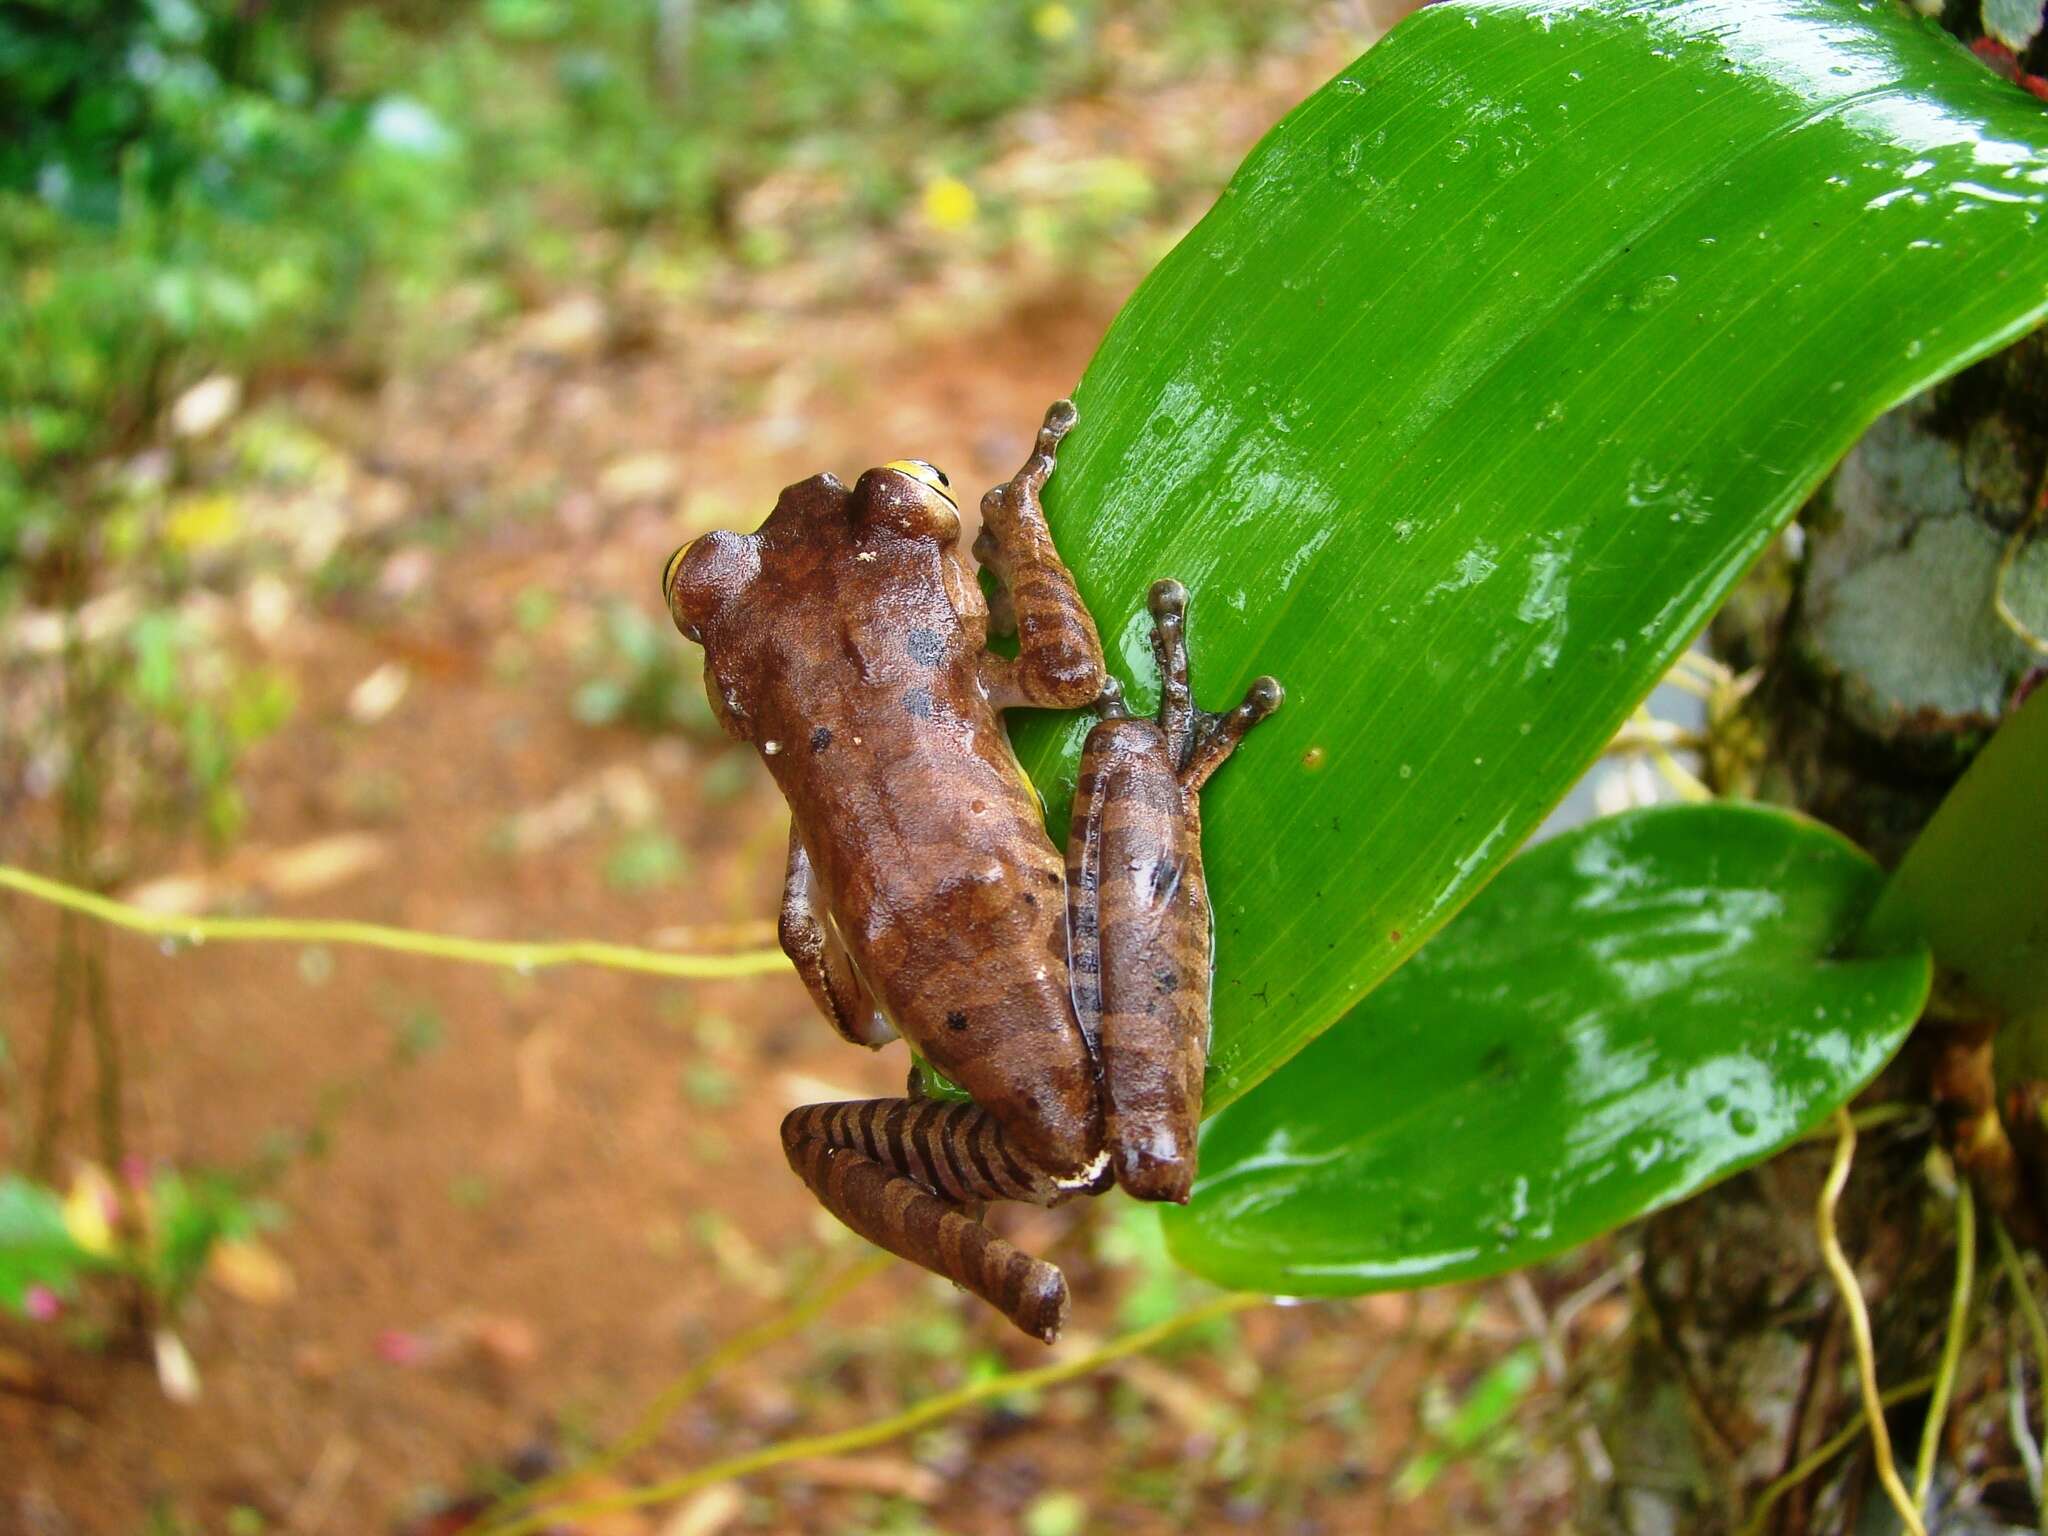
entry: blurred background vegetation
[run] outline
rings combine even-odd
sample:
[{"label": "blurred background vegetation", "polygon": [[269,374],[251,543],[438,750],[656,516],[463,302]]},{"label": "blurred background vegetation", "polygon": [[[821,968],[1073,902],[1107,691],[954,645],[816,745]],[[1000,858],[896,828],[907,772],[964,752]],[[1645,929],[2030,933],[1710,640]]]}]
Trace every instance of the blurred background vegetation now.
[{"label": "blurred background vegetation", "polygon": [[[920,209],[937,226],[970,224],[981,210],[966,180],[992,158],[994,125],[1024,109],[1103,88],[1128,56],[1102,46],[1105,28],[1143,39],[1143,70],[1182,75],[1218,58],[1245,58],[1302,21],[1309,5],[991,3],[821,0],[494,0],[458,5],[281,0],[31,0],[0,15],[0,349],[7,405],[0,491],[0,571],[31,582],[79,498],[70,478],[98,456],[135,446],[176,393],[216,368],[277,369],[316,360],[372,370],[451,346],[555,287],[641,277],[686,295],[722,262],[770,268],[800,250],[857,240]],[[1080,184],[1007,198],[985,212],[983,243],[1033,242],[1078,259],[1089,239],[1146,210],[1157,194],[1138,165],[1101,163]],[[793,178],[792,193],[763,208],[754,195],[774,177]]]},{"label": "blurred background vegetation", "polygon": [[[195,493],[236,480],[314,477],[321,447],[278,420],[243,430],[223,463],[164,446],[206,437],[250,395],[314,372],[358,390],[448,356],[565,293],[586,297],[557,316],[572,334],[596,312],[620,342],[636,307],[717,309],[733,273],[760,274],[807,306],[876,302],[935,265],[997,261],[1129,281],[1185,217],[1179,193],[1213,184],[1225,165],[1197,160],[1160,179],[1156,153],[1098,154],[1048,172],[986,176],[1018,141],[1018,119],[1065,100],[1247,63],[1309,25],[1317,7],[1278,5],[799,0],[493,0],[457,5],[309,0],[32,0],[0,11],[0,600],[68,612],[115,584],[131,594],[109,656],[74,645],[65,664],[74,765],[110,732],[149,757],[158,797],[220,847],[239,826],[234,759],[289,714],[289,686],[198,645],[176,604],[248,532],[231,499]],[[322,592],[346,581],[344,560],[313,574]],[[15,756],[37,731],[16,716]]]}]

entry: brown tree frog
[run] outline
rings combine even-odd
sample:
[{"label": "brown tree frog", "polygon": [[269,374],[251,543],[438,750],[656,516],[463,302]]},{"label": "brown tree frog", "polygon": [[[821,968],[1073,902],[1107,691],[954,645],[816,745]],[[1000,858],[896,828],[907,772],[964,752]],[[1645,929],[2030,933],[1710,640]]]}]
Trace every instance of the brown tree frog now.
[{"label": "brown tree frog", "polygon": [[[848,1040],[877,1047],[898,1033],[974,1102],[907,1097],[801,1107],[781,1130],[789,1161],[826,1207],[861,1235],[980,1294],[1027,1332],[1050,1342],[1068,1309],[1062,1274],[995,1235],[978,1218],[983,1201],[1012,1198],[1047,1205],[1117,1184],[1139,1199],[1185,1201],[1191,1186],[1209,1033],[1211,919],[1201,867],[1198,791],[1246,733],[1281,702],[1280,685],[1262,676],[1234,710],[1210,715],[1192,703],[1184,638],[1185,590],[1161,580],[1148,596],[1163,692],[1156,721],[1131,717],[1106,669],[1097,629],[1054,547],[1039,500],[1076,411],[1066,400],[1051,407],[1024,466],[984,498],[976,554],[996,579],[995,615],[959,549],[960,515],[946,476],[924,461],[902,460],[865,472],[851,488],[826,473],[787,488],[757,533],[710,532],[676,552],[662,581],[677,628],[705,648],[707,691],[724,728],[759,751],[793,811],[780,940],[826,1016]],[[1091,706],[1102,716],[1085,743],[1064,861],[1047,838],[1039,800],[1010,750],[1002,710]],[[1018,636],[1014,659],[986,649],[991,623]]]}]

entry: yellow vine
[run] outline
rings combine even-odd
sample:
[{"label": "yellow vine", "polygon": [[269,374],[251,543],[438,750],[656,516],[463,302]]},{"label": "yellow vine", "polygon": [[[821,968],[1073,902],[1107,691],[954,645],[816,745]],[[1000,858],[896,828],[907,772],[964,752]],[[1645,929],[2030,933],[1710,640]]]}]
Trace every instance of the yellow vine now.
[{"label": "yellow vine", "polygon": [[742,978],[785,971],[790,963],[778,949],[757,949],[715,954],[674,954],[599,941],[578,940],[533,942],[477,940],[351,920],[193,917],[151,912],[8,865],[0,865],[0,890],[8,890],[131,932],[190,945],[220,942],[268,942],[362,947],[529,972],[574,964],[682,979],[702,980]]},{"label": "yellow vine", "polygon": [[479,1536],[524,1536],[560,1523],[669,1502],[713,1484],[741,1478],[778,1465],[859,1450],[899,1437],[980,1402],[1053,1385],[1090,1374],[1117,1360],[1149,1350],[1173,1336],[1227,1315],[1266,1303],[1267,1297],[1232,1293],[1115,1340],[1073,1360],[989,1378],[929,1397],[898,1413],[851,1429],[786,1440],[715,1462],[665,1480],[610,1495],[534,1511],[507,1524],[482,1526]]},{"label": "yellow vine", "polygon": [[1957,1182],[1957,1265],[1947,1326],[1933,1394],[1916,1457],[1913,1493],[1916,1503],[1924,1509],[1932,1483],[1934,1464],[1958,1370],[1967,1328],[1968,1312],[1974,1280],[1976,1237],[1974,1198],[1967,1177]]},{"label": "yellow vine", "polygon": [[[1769,1516],[1780,1499],[1804,1482],[1851,1445],[1864,1429],[1867,1413],[1860,1408],[1841,1430],[1810,1452],[1791,1468],[1764,1488],[1737,1536],[1762,1536]],[[1936,1378],[1931,1374],[1882,1393],[1881,1404],[1887,1408],[1933,1390]]]},{"label": "yellow vine", "polygon": [[1910,1536],[1928,1536],[1918,1510],[1900,1478],[1883,1414],[1883,1399],[1877,1380],[1871,1326],[1860,1288],[1838,1237],[1835,1212],[1850,1171],[1857,1139],[1855,1126],[1845,1108],[1836,1110],[1837,1140],[1832,1162],[1816,1208],[1816,1230],[1821,1254],[1838,1288],[1849,1319],[1858,1368],[1858,1375],[1874,1460],[1879,1479]]},{"label": "yellow vine", "polygon": [[896,1262],[893,1254],[876,1252],[828,1280],[784,1310],[733,1337],[704,1360],[681,1374],[650,1401],[629,1430],[611,1445],[560,1472],[507,1492],[487,1514],[487,1521],[504,1521],[582,1480],[606,1473],[652,1442],[680,1408],[726,1369],[797,1333],[836,1302]]}]

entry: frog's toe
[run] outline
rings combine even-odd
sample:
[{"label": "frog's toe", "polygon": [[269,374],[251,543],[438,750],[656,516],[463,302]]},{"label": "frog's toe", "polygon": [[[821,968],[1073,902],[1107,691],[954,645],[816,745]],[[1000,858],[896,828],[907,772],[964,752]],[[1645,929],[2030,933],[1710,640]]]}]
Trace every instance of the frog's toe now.
[{"label": "frog's toe", "polygon": [[1078,421],[1078,413],[1071,399],[1062,398],[1052,403],[1046,413],[1041,431],[1056,443],[1068,433]]},{"label": "frog's toe", "polygon": [[1070,1308],[1069,1292],[1061,1270],[1044,1261],[1033,1259],[1022,1277],[1018,1295],[1013,1303],[1006,1298],[1001,1308],[1021,1329],[1049,1345],[1057,1341],[1067,1319]]},{"label": "frog's toe", "polygon": [[1279,680],[1270,675],[1262,675],[1253,681],[1240,708],[1261,720],[1274,712],[1284,702],[1285,691]]},{"label": "frog's toe", "polygon": [[1148,1137],[1133,1137],[1114,1147],[1116,1184],[1135,1199],[1186,1205],[1195,1173],[1195,1160],[1170,1134],[1158,1134]]},{"label": "frog's toe", "polygon": [[1105,675],[1101,689],[1092,707],[1100,720],[1122,720],[1131,718],[1131,713],[1126,703],[1122,685],[1119,679],[1112,675]]},{"label": "frog's toe", "polygon": [[1184,616],[1188,602],[1188,592],[1183,584],[1171,578],[1165,578],[1154,582],[1148,592],[1147,602],[1149,610],[1157,621],[1178,621]]}]

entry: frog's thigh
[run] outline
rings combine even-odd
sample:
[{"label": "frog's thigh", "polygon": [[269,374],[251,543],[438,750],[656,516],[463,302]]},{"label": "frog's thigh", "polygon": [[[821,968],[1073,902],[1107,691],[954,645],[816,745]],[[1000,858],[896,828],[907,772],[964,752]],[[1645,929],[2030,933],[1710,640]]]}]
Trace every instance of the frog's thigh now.
[{"label": "frog's thigh", "polygon": [[1068,1290],[1058,1268],[1022,1253],[962,1209],[963,1203],[997,1198],[1055,1204],[1068,1193],[1016,1153],[990,1115],[969,1103],[885,1099],[802,1106],[783,1121],[782,1138],[791,1166],[836,1217],[869,1241],[951,1280],[1003,1311],[1019,1328],[1049,1343],[1056,1337],[1067,1313]]},{"label": "frog's thigh", "polygon": [[1092,1010],[1103,1074],[1108,1144],[1118,1184],[1138,1198],[1185,1202],[1194,1176],[1196,1135],[1209,1036],[1210,916],[1199,862],[1199,821],[1179,783],[1162,731],[1148,720],[1109,719],[1093,729],[1084,750],[1076,796],[1070,870],[1076,987],[1084,1018]]},{"label": "frog's thigh", "polygon": [[844,947],[833,934],[812,865],[796,829],[792,825],[784,890],[778,929],[781,947],[791,960],[825,1016],[843,1036],[854,1043],[874,1047],[887,1043],[897,1033],[876,1006]]}]

